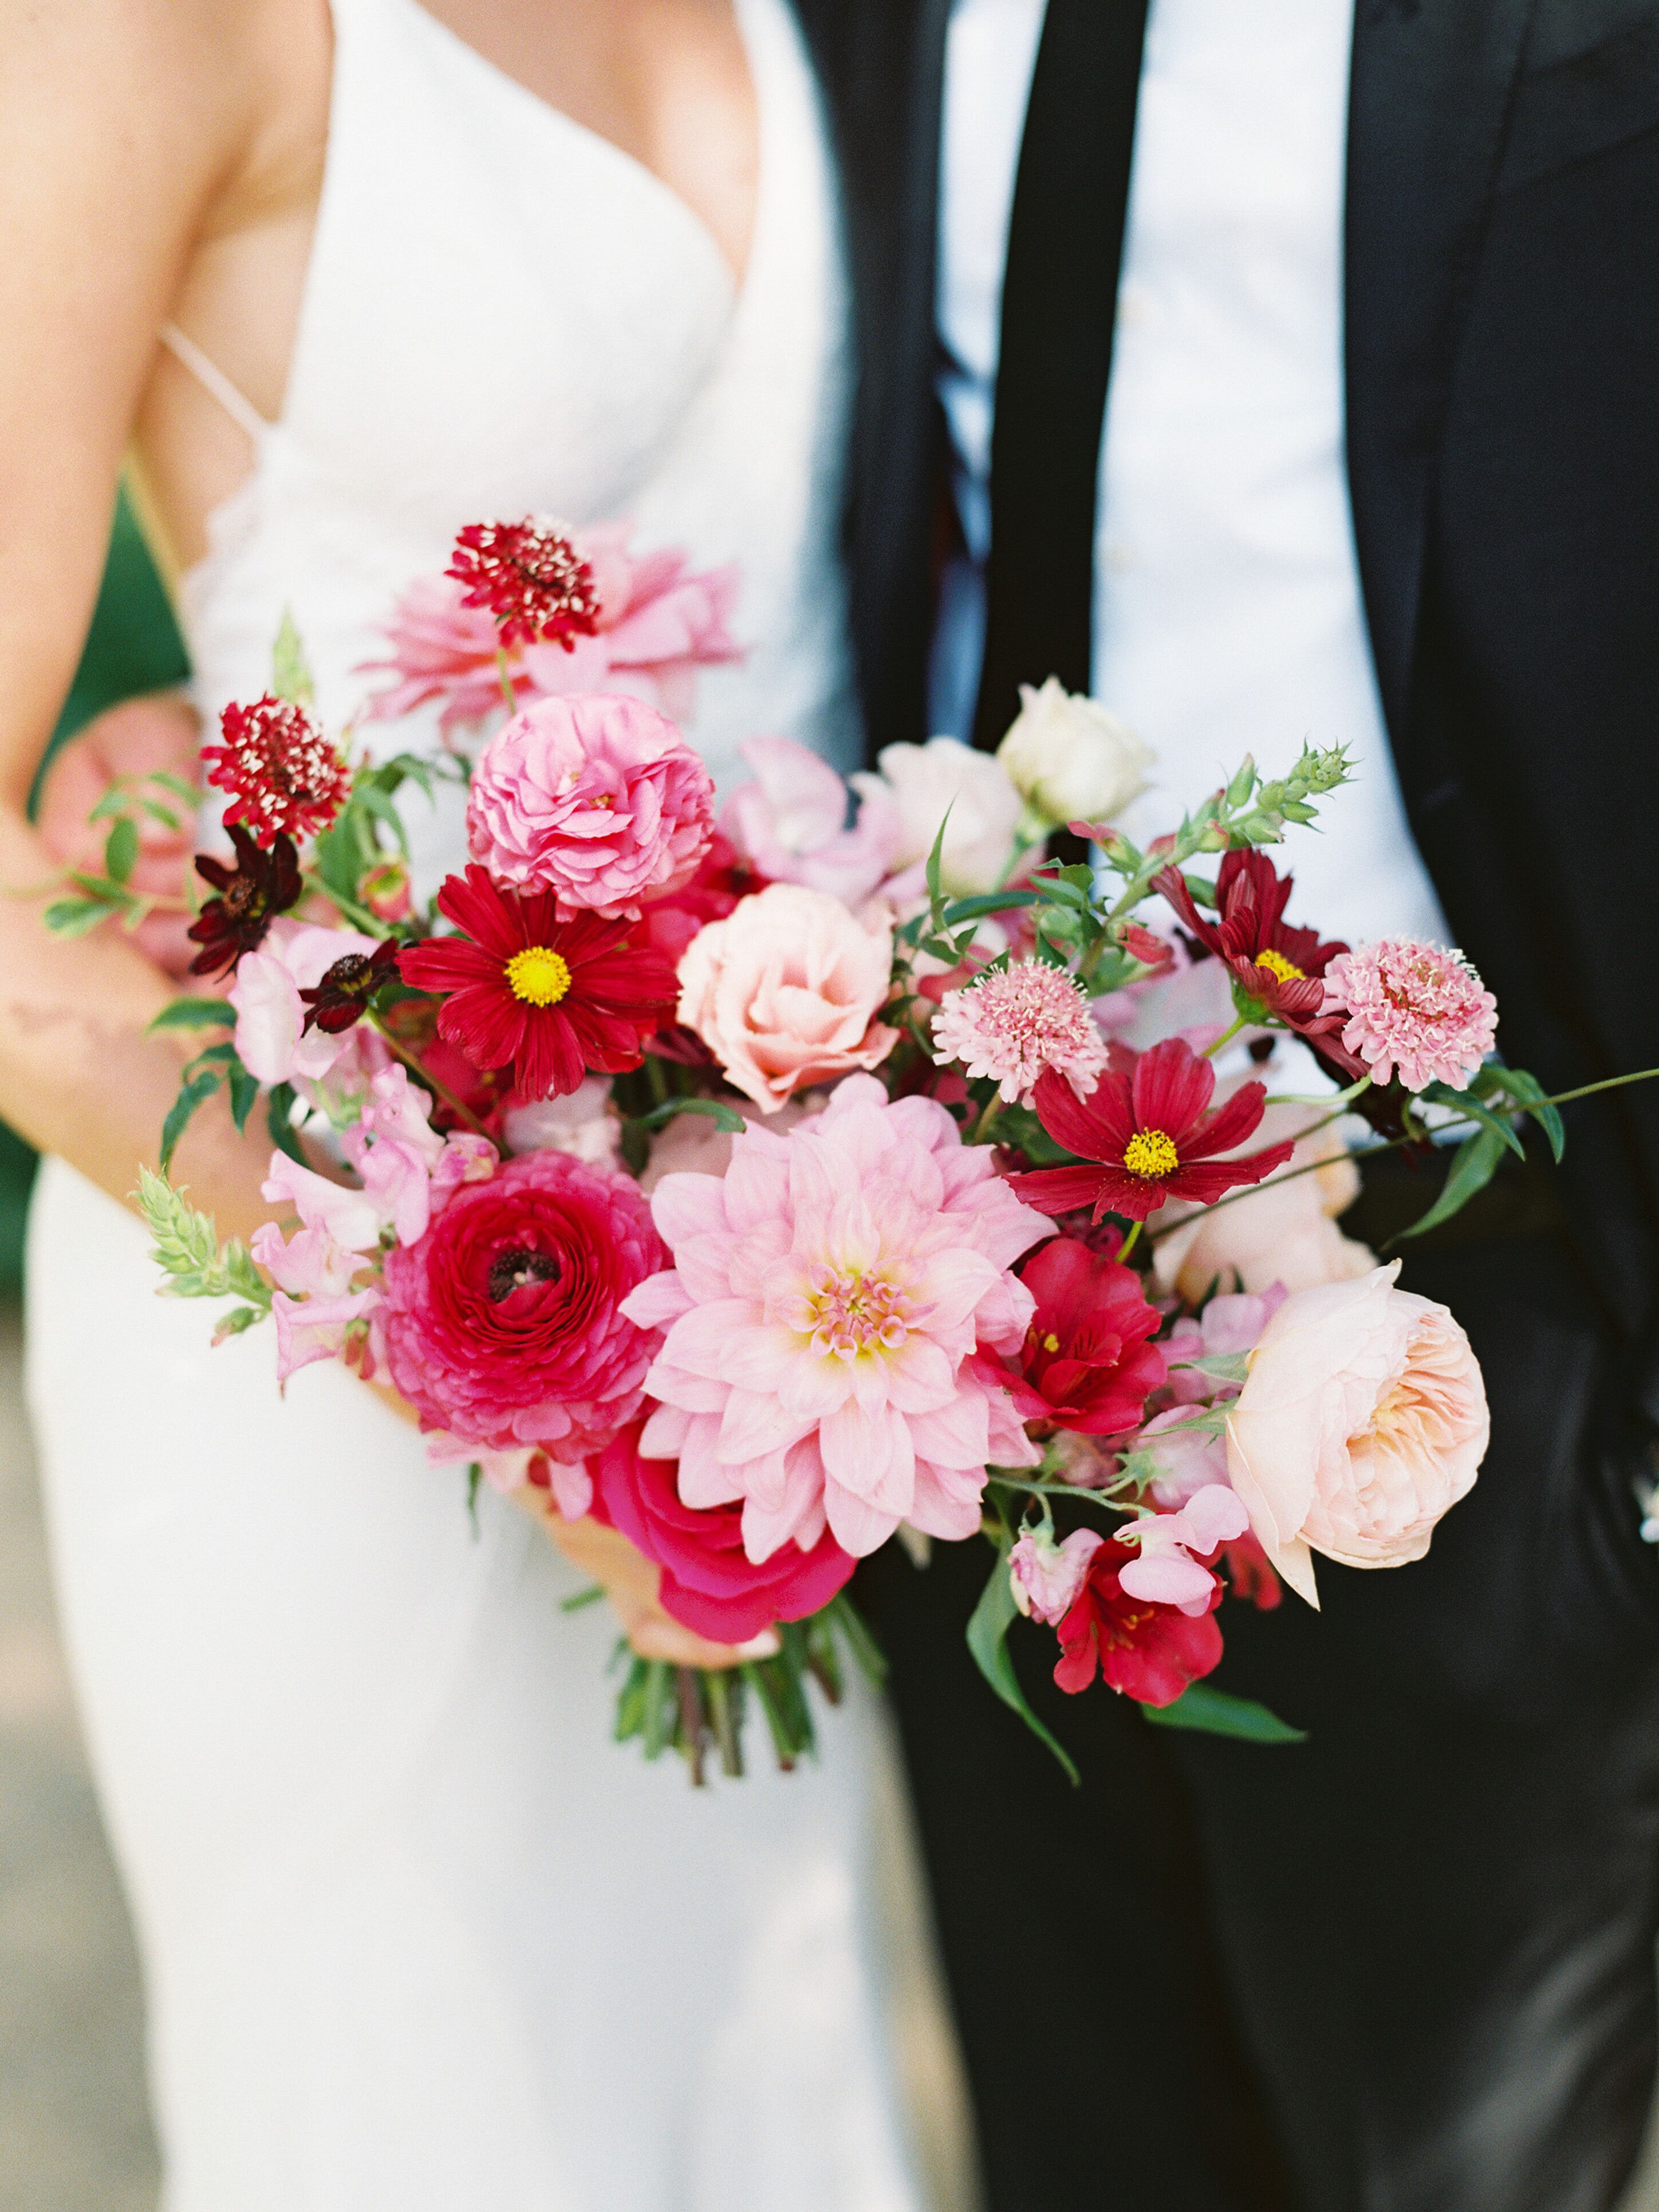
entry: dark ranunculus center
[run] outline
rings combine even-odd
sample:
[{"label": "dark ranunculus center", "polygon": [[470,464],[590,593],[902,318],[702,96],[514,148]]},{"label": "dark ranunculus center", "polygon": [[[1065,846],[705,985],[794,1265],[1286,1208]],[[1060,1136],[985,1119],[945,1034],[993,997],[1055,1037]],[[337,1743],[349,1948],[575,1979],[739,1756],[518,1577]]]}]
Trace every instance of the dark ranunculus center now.
[{"label": "dark ranunculus center", "polygon": [[496,1255],[490,1266],[487,1285],[488,1295],[492,1303],[500,1304],[517,1290],[533,1285],[556,1281],[561,1272],[557,1261],[550,1255],[532,1249],[507,1249]]}]

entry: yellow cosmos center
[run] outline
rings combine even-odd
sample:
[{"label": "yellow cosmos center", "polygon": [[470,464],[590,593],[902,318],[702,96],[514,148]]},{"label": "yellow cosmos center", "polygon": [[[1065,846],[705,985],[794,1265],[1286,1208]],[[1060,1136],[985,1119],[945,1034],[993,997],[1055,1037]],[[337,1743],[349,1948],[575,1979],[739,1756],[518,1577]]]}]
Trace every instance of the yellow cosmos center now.
[{"label": "yellow cosmos center", "polygon": [[527,947],[513,955],[505,966],[506,981],[516,998],[539,1008],[556,1004],[568,994],[572,981],[571,972],[564,958],[552,949],[538,945]]},{"label": "yellow cosmos center", "polygon": [[1180,1165],[1176,1146],[1167,1133],[1158,1128],[1138,1130],[1130,1139],[1123,1157],[1123,1165],[1131,1173],[1151,1180],[1173,1173]]},{"label": "yellow cosmos center", "polygon": [[1255,955],[1254,964],[1267,970],[1281,982],[1306,979],[1304,972],[1276,949],[1268,948]]}]

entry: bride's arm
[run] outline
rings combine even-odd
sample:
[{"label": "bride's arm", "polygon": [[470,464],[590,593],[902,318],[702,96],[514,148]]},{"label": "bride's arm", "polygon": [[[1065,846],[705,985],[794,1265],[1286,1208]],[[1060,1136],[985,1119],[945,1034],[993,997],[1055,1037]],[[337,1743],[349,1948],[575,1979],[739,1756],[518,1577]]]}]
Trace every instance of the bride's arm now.
[{"label": "bride's arm", "polygon": [[[100,579],[117,476],[154,361],[157,331],[195,255],[234,215],[264,129],[259,43],[270,36],[264,0],[0,0],[0,1113],[37,1145],[64,1155],[116,1197],[131,1192],[139,1160],[154,1161],[160,1124],[177,1088],[182,1048],[143,1032],[175,988],[128,939],[107,929],[76,940],[53,939],[41,926],[41,897],[19,895],[51,880],[54,865],[26,818],[28,790],[75,669]],[[257,1193],[266,1146],[237,1138],[224,1111],[201,1115],[179,1153],[177,1173],[225,1231],[248,1231],[265,1212]]]}]

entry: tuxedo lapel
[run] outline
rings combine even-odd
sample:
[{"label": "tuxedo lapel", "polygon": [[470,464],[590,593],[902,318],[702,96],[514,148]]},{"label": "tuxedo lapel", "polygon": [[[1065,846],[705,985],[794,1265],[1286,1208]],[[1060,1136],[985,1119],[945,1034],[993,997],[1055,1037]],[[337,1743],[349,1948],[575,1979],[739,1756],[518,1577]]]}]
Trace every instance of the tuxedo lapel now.
[{"label": "tuxedo lapel", "polygon": [[1432,471],[1462,318],[1486,219],[1515,77],[1534,0],[1356,0],[1349,122],[1345,286],[1347,462],[1360,569],[1384,713],[1398,752],[1403,742],[1422,588]]}]

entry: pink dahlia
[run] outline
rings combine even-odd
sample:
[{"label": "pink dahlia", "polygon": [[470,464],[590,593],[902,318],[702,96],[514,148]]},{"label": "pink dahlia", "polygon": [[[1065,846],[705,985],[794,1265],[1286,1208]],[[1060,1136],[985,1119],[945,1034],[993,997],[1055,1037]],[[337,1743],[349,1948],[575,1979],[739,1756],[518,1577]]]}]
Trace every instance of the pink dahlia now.
[{"label": "pink dahlia", "polygon": [[940,1065],[961,1063],[969,1077],[995,1079],[1003,1101],[1029,1103],[1038,1079],[1047,1069],[1067,1079],[1079,1097],[1088,1097],[1108,1063],[1107,1048],[1082,988],[1068,975],[1038,959],[1026,959],[984,974],[969,986],[946,993],[933,1024],[933,1059]]},{"label": "pink dahlia", "polygon": [[636,700],[598,695],[543,700],[509,721],[483,750],[473,771],[466,813],[470,851],[497,883],[522,891],[547,890],[556,896],[561,920],[586,910],[610,919],[636,917],[643,902],[673,891],[692,878],[714,836],[713,784],[700,759],[663,715]]},{"label": "pink dahlia", "polygon": [[1357,1055],[1376,1082],[1386,1085],[1396,1071],[1405,1088],[1415,1093],[1438,1081],[1460,1090],[1477,1073],[1496,1036],[1496,1000],[1461,953],[1411,939],[1388,939],[1337,955],[1326,970],[1324,1011],[1346,1013],[1342,1044]]},{"label": "pink dahlia", "polygon": [[298,841],[328,829],[349,796],[351,779],[348,763],[302,707],[267,694],[251,707],[232,702],[222,711],[222,744],[203,749],[209,783],[233,795],[222,816],[223,825],[246,824],[258,845],[269,849],[281,835]]},{"label": "pink dahlia", "polygon": [[860,1557],[878,1548],[903,1520],[940,1538],[963,1539],[976,1532],[988,1464],[1037,1463],[1006,1391],[976,1352],[1017,1352],[1034,1307],[1011,1263],[1048,1230],[996,1174],[991,1147],[965,1147],[947,1111],[916,1096],[892,1103],[874,1078],[854,1075],[839,1085],[827,1109],[781,1136],[755,1127],[734,1140],[726,1175],[668,1175],[652,1197],[653,1218],[678,1263],[629,1296],[623,1310],[641,1326],[668,1329],[647,1386],[661,1402],[640,1439],[645,1455],[678,1460],[681,1502],[702,1510],[740,1501],[745,1551],[758,1564],[792,1541],[810,1551],[826,1526],[842,1549]]},{"label": "pink dahlia", "polygon": [[393,1383],[419,1415],[422,1428],[495,1451],[532,1445],[568,1467],[603,1446],[639,1409],[655,1340],[622,1312],[623,1300],[665,1258],[644,1199],[629,1176],[588,1167],[561,1151],[543,1150],[507,1161],[489,1180],[465,1182],[434,1198],[432,1224],[416,1243],[391,1249],[385,1256],[386,1360]]}]

